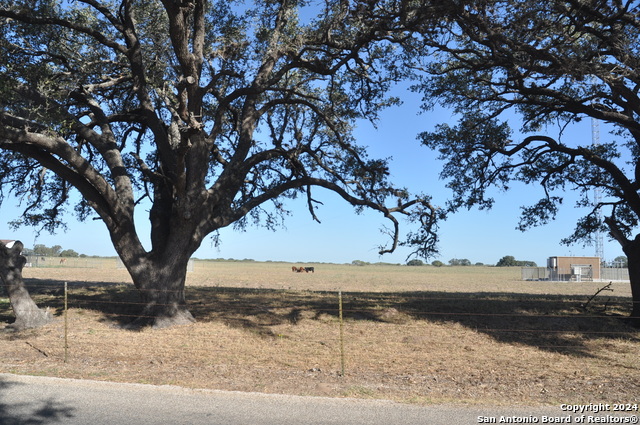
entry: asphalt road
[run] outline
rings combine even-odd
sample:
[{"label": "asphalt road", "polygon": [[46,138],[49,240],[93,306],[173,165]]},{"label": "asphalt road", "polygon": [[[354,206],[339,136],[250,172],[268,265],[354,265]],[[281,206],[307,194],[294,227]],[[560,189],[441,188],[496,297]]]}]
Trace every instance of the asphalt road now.
[{"label": "asphalt road", "polygon": [[77,425],[126,424],[147,425],[157,424],[168,425],[301,425],[344,425],[348,424],[363,425],[423,424],[438,425],[489,423],[484,418],[500,420],[500,416],[519,417],[536,417],[541,424],[543,416],[561,417],[569,415],[558,407],[524,409],[439,406],[424,407],[380,401],[275,395],[205,390],[194,390],[171,386],[157,386],[137,384],[123,384],[93,381],[0,374],[0,425],[25,425],[54,424]]}]

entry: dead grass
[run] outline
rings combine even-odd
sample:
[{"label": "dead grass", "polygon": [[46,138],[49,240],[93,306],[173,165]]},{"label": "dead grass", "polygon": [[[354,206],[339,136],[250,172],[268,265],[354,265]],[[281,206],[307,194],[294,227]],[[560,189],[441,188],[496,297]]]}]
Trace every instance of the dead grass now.
[{"label": "dead grass", "polygon": [[[315,264],[316,274],[291,273],[291,264],[202,262],[188,276],[188,299],[198,324],[165,330],[124,331],[118,326],[131,318],[138,298],[124,271],[92,269],[26,269],[24,273],[39,304],[53,307],[59,320],[43,329],[0,335],[1,372],[6,372],[245,391],[344,397],[385,398],[421,404],[443,402],[505,404],[614,403],[639,401],[639,362],[640,334],[619,320],[629,307],[629,284],[614,283],[614,292],[600,295],[592,307],[605,311],[585,311],[579,308],[603,283],[519,282],[519,269],[376,266],[361,267]],[[70,282],[68,362],[64,362],[64,322],[61,317],[63,281]],[[341,376],[341,367],[337,289],[344,293],[345,375]],[[10,322],[9,306],[5,299],[0,305],[0,321]]]}]

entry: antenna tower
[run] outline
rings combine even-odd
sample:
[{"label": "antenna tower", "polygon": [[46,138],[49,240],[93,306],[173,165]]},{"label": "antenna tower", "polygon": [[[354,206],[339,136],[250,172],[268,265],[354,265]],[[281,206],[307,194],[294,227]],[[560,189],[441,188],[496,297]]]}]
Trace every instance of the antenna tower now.
[{"label": "antenna tower", "polygon": [[[597,230],[594,235],[595,243],[595,256],[600,258],[600,262],[604,260],[603,236],[601,231]],[[597,119],[593,118],[591,119],[592,135],[592,146],[596,147],[600,145],[599,123]],[[601,203],[601,193],[600,189],[597,185],[594,189],[594,205],[596,206]],[[598,223],[602,221],[600,210],[598,209],[596,216]]]}]

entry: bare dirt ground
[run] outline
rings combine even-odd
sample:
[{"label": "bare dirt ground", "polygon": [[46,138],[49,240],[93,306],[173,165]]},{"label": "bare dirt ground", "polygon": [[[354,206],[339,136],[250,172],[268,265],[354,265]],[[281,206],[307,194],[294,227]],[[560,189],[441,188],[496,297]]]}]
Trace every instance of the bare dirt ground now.
[{"label": "bare dirt ground", "polygon": [[[38,304],[52,308],[58,319],[45,328],[17,333],[0,333],[1,372],[158,384],[171,384],[189,387],[339,397],[382,398],[419,404],[446,403],[517,405],[640,402],[639,333],[620,320],[630,307],[628,283],[612,283],[612,291],[603,292],[585,309],[579,307],[608,282],[556,283],[519,281],[519,270],[483,267],[439,268],[435,267],[315,265],[316,273],[291,273],[291,264],[263,263],[198,262],[188,277],[188,300],[198,324],[163,330],[126,331],[119,326],[131,319],[137,309],[137,295],[123,269],[25,268],[24,275]],[[69,282],[66,363],[63,284]],[[7,298],[0,299],[0,323],[12,321]],[[340,329],[338,291],[343,291],[343,340]]]}]

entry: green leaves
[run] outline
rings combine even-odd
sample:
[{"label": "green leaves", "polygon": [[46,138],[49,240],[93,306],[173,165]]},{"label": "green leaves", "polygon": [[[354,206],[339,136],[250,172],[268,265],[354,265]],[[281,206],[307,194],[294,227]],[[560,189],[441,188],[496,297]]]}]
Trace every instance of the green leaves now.
[{"label": "green leaves", "polygon": [[[305,195],[312,218],[317,220],[312,188],[318,186],[335,192],[357,209],[373,208],[393,224],[391,247],[398,245],[399,232],[395,215],[409,215],[417,208],[416,223],[425,227],[414,242],[432,244],[429,226],[435,226],[434,212],[427,199],[414,199],[388,181],[388,159],[371,159],[351,134],[359,119],[375,123],[381,110],[400,102],[388,93],[393,85],[413,72],[401,64],[407,55],[398,45],[408,35],[409,14],[413,26],[419,5],[388,1],[372,4],[331,1],[320,4],[285,0],[242,2],[99,1],[0,1],[0,18],[9,23],[0,30],[0,92],[4,93],[0,115],[0,148],[18,155],[2,157],[6,181],[17,195],[32,197],[23,218],[29,224],[44,223],[51,229],[58,225],[68,203],[73,200],[78,218],[87,219],[92,211],[105,221],[117,246],[134,231],[134,208],[146,199],[151,205],[152,251],[164,250],[177,228],[184,229],[186,249],[195,249],[207,234],[234,223],[243,228],[248,219],[274,229],[287,213],[282,200]],[[81,197],[68,197],[70,187],[79,190]],[[42,167],[47,169],[44,181],[37,178]]]},{"label": "green leaves", "polygon": [[448,181],[447,186],[452,190],[454,197],[449,203],[449,210],[454,211],[461,207],[470,208],[476,205],[481,208],[489,208],[493,205],[494,199],[487,196],[488,189],[496,186],[503,190],[508,189],[508,184],[511,179],[511,162],[508,157],[503,157],[502,153],[509,147],[511,131],[507,123],[498,121],[481,113],[473,113],[463,117],[458,125],[452,128],[447,125],[439,125],[434,132],[426,132],[421,134],[420,139],[424,145],[439,152],[439,159],[446,161],[439,177]]},{"label": "green leaves", "polygon": [[[640,216],[639,180],[635,171],[640,163],[640,133],[639,129],[640,107],[637,85],[640,76],[637,39],[640,34],[640,7],[634,3],[606,2],[588,3],[491,0],[474,4],[452,5],[441,37],[422,38],[424,53],[415,66],[423,71],[421,80],[413,89],[425,94],[424,107],[428,110],[438,103],[453,109],[460,120],[456,126],[440,125],[434,132],[422,134],[421,139],[426,146],[438,150],[445,163],[442,175],[454,193],[448,207],[453,211],[461,207],[491,207],[493,200],[487,194],[490,188],[508,189],[511,181],[540,185],[545,193],[544,198],[534,205],[523,207],[519,229],[524,229],[553,220],[567,189],[574,189],[579,195],[577,206],[588,209],[573,235],[564,241],[589,240],[591,234],[603,228],[602,214],[609,214],[609,230],[615,233],[628,232]],[[606,124],[613,138],[590,147],[590,139],[578,140],[567,135],[572,125],[587,118],[599,120]],[[595,188],[601,192],[603,201],[596,203],[591,195]]]}]

